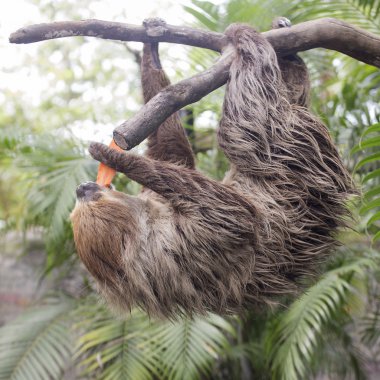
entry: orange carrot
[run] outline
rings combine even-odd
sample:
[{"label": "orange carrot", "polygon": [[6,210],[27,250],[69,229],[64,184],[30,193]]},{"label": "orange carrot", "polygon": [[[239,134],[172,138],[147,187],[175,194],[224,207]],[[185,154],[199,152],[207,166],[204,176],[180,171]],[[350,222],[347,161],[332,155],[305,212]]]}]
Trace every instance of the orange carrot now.
[{"label": "orange carrot", "polygon": [[[116,174],[116,171],[102,163],[100,163],[98,170],[97,178],[96,183],[102,186],[110,187],[112,181]],[[119,151],[123,151],[115,142],[113,138],[109,146],[111,148]]]}]

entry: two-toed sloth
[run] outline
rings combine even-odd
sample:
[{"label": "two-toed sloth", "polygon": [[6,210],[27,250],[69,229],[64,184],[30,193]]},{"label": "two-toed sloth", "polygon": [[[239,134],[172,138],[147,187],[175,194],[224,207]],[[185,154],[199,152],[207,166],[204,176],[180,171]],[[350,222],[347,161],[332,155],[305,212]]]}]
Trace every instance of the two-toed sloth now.
[{"label": "two-toed sloth", "polygon": [[[305,67],[291,57],[280,59],[281,69],[272,46],[265,38],[248,26],[233,24],[225,32],[236,49],[236,57],[231,66],[218,133],[218,143],[230,162],[230,169],[221,183],[210,179],[194,169],[194,157],[177,114],[171,116],[148,140],[146,156],[118,152],[98,143],[90,145],[90,152],[93,157],[143,185],[144,191],[136,197],[90,183],[83,184],[77,189],[78,200],[72,215],[75,242],[79,256],[96,280],[103,295],[118,310],[128,310],[137,305],[153,315],[171,317],[183,313],[190,314],[211,311],[221,314],[234,313],[293,291],[300,276],[312,272],[316,264],[323,260],[337,244],[334,237],[347,212],[345,201],[353,191],[352,181],[343,164],[325,126],[305,107],[309,87]],[[142,68],[142,83],[146,102],[169,83],[157,60],[157,44],[144,46]],[[305,85],[297,95],[291,82],[302,74],[281,75],[292,70],[304,70]]]}]

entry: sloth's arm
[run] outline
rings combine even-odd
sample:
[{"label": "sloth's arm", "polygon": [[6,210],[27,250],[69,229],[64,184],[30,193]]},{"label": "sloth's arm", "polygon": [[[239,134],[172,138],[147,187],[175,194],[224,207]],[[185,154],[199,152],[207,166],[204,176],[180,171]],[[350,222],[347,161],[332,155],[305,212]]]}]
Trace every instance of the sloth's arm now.
[{"label": "sloth's arm", "polygon": [[[146,156],[156,160],[165,161],[184,166],[190,168],[194,168],[194,156],[191,147],[181,123],[178,113],[176,113],[171,116],[153,133],[148,137],[148,147]],[[169,85],[170,82],[161,66],[158,50],[158,43],[144,44],[143,55],[141,66],[141,72],[143,93],[145,104],[161,90]]]},{"label": "sloth's arm", "polygon": [[199,181],[204,182],[201,184],[206,186],[207,182],[218,183],[210,180],[197,171],[181,167],[168,162],[159,161],[130,153],[119,152],[99,143],[91,143],[89,151],[93,158],[118,171],[123,173],[133,180],[160,194],[169,198],[174,197],[178,198],[182,195],[186,196],[195,190],[201,191]]},{"label": "sloth's arm", "polygon": [[[133,180],[161,195],[167,199],[175,211],[188,217],[189,226],[192,221],[196,221],[197,225],[207,226],[211,225],[218,226],[225,231],[225,238],[233,236],[238,239],[252,239],[254,234],[252,229],[254,224],[253,220],[257,219],[258,214],[255,206],[242,195],[238,193],[231,188],[208,178],[196,171],[165,162],[154,160],[141,156],[128,153],[120,153],[100,143],[91,143],[89,150],[91,155],[97,160],[123,173]],[[241,223],[243,219],[247,223]]]}]

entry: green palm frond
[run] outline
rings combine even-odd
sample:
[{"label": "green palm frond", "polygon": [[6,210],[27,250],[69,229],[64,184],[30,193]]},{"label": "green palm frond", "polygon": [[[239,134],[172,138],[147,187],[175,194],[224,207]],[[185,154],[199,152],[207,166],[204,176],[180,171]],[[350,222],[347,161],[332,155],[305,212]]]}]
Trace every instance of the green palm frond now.
[{"label": "green palm frond", "polygon": [[168,322],[158,326],[156,333],[152,335],[151,341],[155,347],[155,350],[162,364],[163,374],[162,378],[173,380],[200,379],[210,374],[216,362],[231,347],[227,336],[234,337],[236,333],[232,325],[224,318],[211,314],[206,317],[185,318],[174,322]]},{"label": "green palm frond", "polygon": [[292,6],[291,2],[280,2],[276,0],[269,0],[265,2],[257,0],[231,0],[221,4],[217,5],[212,2],[206,1],[192,0],[192,5],[184,7],[185,11],[191,14],[197,21],[200,25],[214,31],[223,32],[229,24],[237,22],[250,24],[259,30],[266,30],[270,29],[272,19],[278,15],[285,16],[289,16],[289,10]]},{"label": "green palm frond", "polygon": [[318,18],[328,17],[332,17],[344,20],[374,33],[378,33],[380,29],[380,20],[379,16],[380,2],[379,0],[307,0],[302,2],[296,1],[294,3],[294,7],[292,10],[293,20],[296,22],[306,21]]},{"label": "green palm frond", "polygon": [[185,318],[174,322],[151,320],[149,316],[139,310],[135,309],[123,320],[116,318],[102,306],[92,302],[85,305],[78,310],[81,321],[77,327],[81,334],[76,356],[80,365],[83,369],[83,374],[97,379],[136,379],[147,380],[155,378],[170,379],[199,379],[205,374],[210,374],[213,366],[230,347],[227,336],[233,337],[236,331],[227,320],[215,315],[204,317]]},{"label": "green palm frond", "polygon": [[7,324],[0,329],[0,379],[9,380],[24,380],[61,379],[62,374],[71,356],[72,352],[69,331],[67,325],[67,315],[73,308],[75,303],[68,299],[59,299],[53,303],[49,303],[32,309],[26,312],[14,321]]},{"label": "green palm frond", "polygon": [[21,128],[15,128],[14,126],[4,125],[0,130],[0,159],[4,159],[10,156],[20,142],[23,136]]},{"label": "green palm frond", "polygon": [[331,379],[347,379],[352,378],[356,380],[367,380],[365,368],[366,360],[362,347],[355,337],[350,336],[351,331],[354,326],[353,324],[349,325],[346,321],[340,319],[330,320],[329,326],[324,330],[324,334],[329,339],[324,339],[322,348],[316,352],[314,360],[312,364],[313,368],[313,372]]},{"label": "green palm frond", "polygon": [[361,330],[362,341],[367,344],[373,347],[375,346],[379,347],[380,339],[380,307],[379,305],[371,312],[366,315],[361,321]]},{"label": "green palm frond", "polygon": [[356,166],[356,171],[365,172],[362,180],[365,191],[364,192],[362,206],[360,210],[360,213],[367,216],[367,227],[369,232],[373,233],[373,243],[380,238],[380,153],[380,123],[376,123],[365,130],[360,141],[352,150],[352,154],[360,152],[364,150],[370,152],[360,160]]},{"label": "green palm frond", "polygon": [[213,2],[206,1],[192,0],[192,6],[184,6],[185,11],[194,16],[194,17],[199,23],[207,28],[207,29],[215,31],[219,31],[221,26],[220,27],[221,15],[221,7],[212,3]]},{"label": "green palm frond", "polygon": [[255,0],[233,0],[228,2],[227,7],[226,5],[225,20],[226,26],[233,22],[248,23],[258,30],[263,31],[270,29],[273,18],[279,16],[290,17],[289,10],[291,7],[291,2],[285,2],[274,0],[263,1]]},{"label": "green palm frond", "polygon": [[155,356],[154,352],[148,343],[148,338],[154,324],[150,322],[149,317],[145,314],[138,310],[133,310],[125,320],[117,319],[103,307],[94,303],[87,304],[82,311],[82,320],[78,327],[85,330],[79,339],[79,344],[76,356],[78,357],[80,365],[84,368],[83,374],[92,376],[91,378],[112,380],[116,379],[125,380],[131,379],[148,380],[158,375],[156,364],[158,359]]},{"label": "green palm frond", "polygon": [[15,161],[15,165],[24,170],[28,175],[27,182],[29,186],[28,201],[29,199],[29,216],[32,221],[36,220],[49,229],[49,238],[54,240],[61,236],[64,232],[64,228],[75,202],[75,189],[80,183],[94,178],[97,163],[85,156],[83,151],[77,145],[78,141],[67,140],[57,141],[50,137],[40,137],[32,146],[30,150],[18,156]]},{"label": "green palm frond", "polygon": [[371,258],[359,258],[328,272],[301,297],[292,304],[289,309],[279,320],[275,329],[271,331],[268,339],[269,355],[274,378],[290,380],[305,377],[309,370],[315,353],[323,337],[325,326],[340,312],[347,312],[361,302],[359,291],[362,286],[366,270],[377,267],[375,263]]}]

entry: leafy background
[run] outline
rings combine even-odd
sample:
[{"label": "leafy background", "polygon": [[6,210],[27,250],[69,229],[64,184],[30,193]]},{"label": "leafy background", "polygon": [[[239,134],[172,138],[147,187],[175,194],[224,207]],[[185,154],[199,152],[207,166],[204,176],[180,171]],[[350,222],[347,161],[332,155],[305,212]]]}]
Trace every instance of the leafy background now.
[{"label": "leafy background", "polygon": [[[78,127],[93,128],[94,136],[100,129],[109,128],[133,114],[141,102],[136,50],[142,47],[128,44],[79,39],[57,40],[33,46],[39,54],[27,56],[11,69],[15,72],[27,70],[41,74],[41,91],[38,101],[26,98],[21,91],[2,85],[0,117],[0,219],[3,242],[30,231],[43,239],[44,262],[40,264],[42,283],[54,276],[64,280],[74,274],[80,278],[80,290],[70,291],[58,284],[53,293],[42,298],[16,318],[0,328],[0,379],[285,379],[340,378],[375,379],[380,376],[380,291],[379,287],[380,221],[380,153],[379,70],[332,51],[317,49],[301,54],[309,66],[313,91],[313,110],[324,120],[362,191],[361,199],[351,205],[356,221],[354,228],[341,234],[342,246],[325,266],[320,268],[321,276],[306,283],[307,290],[295,299],[288,298],[270,310],[255,310],[238,317],[224,318],[215,315],[175,321],[154,321],[138,309],[121,319],[113,315],[96,298],[91,281],[76,258],[68,216],[75,202],[75,188],[79,182],[95,177],[96,165],[86,154],[87,141],[77,134]],[[193,0],[182,7],[189,25],[222,32],[231,22],[246,22],[261,30],[267,30],[274,16],[287,16],[295,23],[322,17],[336,17],[380,35],[380,1],[368,0],[278,1],[234,0],[214,2]],[[221,178],[228,165],[216,146],[215,134],[223,93],[222,88],[190,107],[187,125],[200,170],[215,178]],[[189,76],[211,65],[216,55],[203,49],[185,48],[176,56],[168,47],[162,46],[162,58],[173,81]],[[71,0],[47,1],[31,0],[46,20],[90,18],[93,0],[87,0],[75,5]],[[119,190],[137,193],[138,187],[123,177],[118,177],[115,184]],[[25,238],[22,245],[25,259],[32,251],[30,239]]]}]

